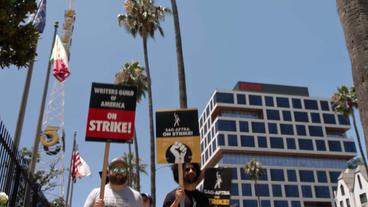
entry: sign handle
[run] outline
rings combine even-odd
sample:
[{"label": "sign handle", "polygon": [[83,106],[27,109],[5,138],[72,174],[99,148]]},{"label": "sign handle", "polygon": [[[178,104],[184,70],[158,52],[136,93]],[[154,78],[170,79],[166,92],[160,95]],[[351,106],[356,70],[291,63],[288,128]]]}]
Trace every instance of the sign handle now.
[{"label": "sign handle", "polygon": [[110,146],[110,141],[108,140],[105,144],[104,160],[103,161],[102,174],[100,190],[100,194],[99,198],[103,200],[104,198],[105,188],[107,173],[107,165],[109,156]]},{"label": "sign handle", "polygon": [[[185,190],[184,187],[183,172],[183,158],[179,158],[178,167],[179,183],[180,187],[184,190]],[[184,207],[185,195],[184,193],[184,198],[180,203],[180,207]]]}]

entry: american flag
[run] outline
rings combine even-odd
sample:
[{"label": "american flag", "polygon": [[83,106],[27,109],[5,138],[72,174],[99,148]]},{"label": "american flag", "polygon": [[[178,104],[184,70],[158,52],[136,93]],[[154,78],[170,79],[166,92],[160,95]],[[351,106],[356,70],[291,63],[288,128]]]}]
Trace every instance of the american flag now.
[{"label": "american flag", "polygon": [[85,176],[89,176],[91,174],[89,166],[87,164],[81,157],[78,150],[77,149],[73,151],[72,162],[72,166],[71,173],[73,182],[76,182],[76,178],[80,178]]}]

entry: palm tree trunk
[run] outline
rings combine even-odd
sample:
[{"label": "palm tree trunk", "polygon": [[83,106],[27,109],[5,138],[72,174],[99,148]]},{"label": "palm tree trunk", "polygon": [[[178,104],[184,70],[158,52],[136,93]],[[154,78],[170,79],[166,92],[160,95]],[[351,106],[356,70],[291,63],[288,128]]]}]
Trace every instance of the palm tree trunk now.
[{"label": "palm tree trunk", "polygon": [[353,81],[356,91],[358,100],[359,112],[365,137],[366,149],[366,153],[368,153],[368,103],[368,83],[368,14],[368,1],[360,0],[336,0],[338,13],[344,31],[346,44],[349,54],[352,66]]},{"label": "palm tree trunk", "polygon": [[260,207],[261,207],[260,200],[260,198],[258,194],[258,189],[257,180],[254,180],[255,184],[255,194],[257,198],[257,206]]},{"label": "palm tree trunk", "polygon": [[179,17],[178,13],[177,8],[176,0],[171,0],[172,9],[173,13],[175,32],[176,46],[177,61],[178,67],[179,94],[180,100],[180,107],[183,108],[187,108],[187,100],[186,87],[185,74],[184,61],[182,47],[182,43],[180,30]]},{"label": "palm tree trunk", "polygon": [[358,131],[355,117],[354,113],[354,109],[353,108],[351,115],[352,113],[353,124],[355,132],[357,137],[358,145],[361,157],[362,157],[365,167],[365,169],[368,176],[368,168],[366,159],[363,152],[363,149],[360,136]]},{"label": "palm tree trunk", "polygon": [[136,189],[138,191],[140,191],[140,166],[139,159],[138,142],[136,133],[136,129],[134,135],[135,156],[135,160],[136,174],[137,181],[136,179],[136,186],[137,184]]},{"label": "palm tree trunk", "polygon": [[147,75],[148,81],[148,85],[147,89],[148,93],[148,97],[149,117],[150,139],[150,165],[151,185],[151,194],[153,201],[153,207],[155,207],[156,200],[155,181],[156,181],[155,176],[155,145],[154,134],[153,113],[153,109],[152,90],[151,85],[152,87],[152,82],[150,74],[147,46],[147,37],[143,37],[143,44],[144,54],[145,64]]}]

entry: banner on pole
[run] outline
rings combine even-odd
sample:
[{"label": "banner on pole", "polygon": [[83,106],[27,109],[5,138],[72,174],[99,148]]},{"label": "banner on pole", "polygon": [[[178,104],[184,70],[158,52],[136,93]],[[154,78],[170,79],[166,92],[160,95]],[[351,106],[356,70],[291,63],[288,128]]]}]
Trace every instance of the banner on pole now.
[{"label": "banner on pole", "polygon": [[210,206],[230,206],[230,200],[231,180],[232,172],[231,168],[208,168],[207,170],[206,168],[205,176],[203,192],[208,196],[210,204]]},{"label": "banner on pole", "polygon": [[200,163],[200,144],[198,120],[198,114],[197,109],[177,109],[173,110],[156,110],[156,151],[157,163],[163,164],[164,163],[174,163],[191,162]]},{"label": "banner on pole", "polygon": [[92,83],[90,102],[88,116],[86,131],[86,141],[98,141],[105,142],[109,141],[114,142],[127,142],[132,140],[134,135],[135,107],[136,109],[136,87],[99,83]]}]

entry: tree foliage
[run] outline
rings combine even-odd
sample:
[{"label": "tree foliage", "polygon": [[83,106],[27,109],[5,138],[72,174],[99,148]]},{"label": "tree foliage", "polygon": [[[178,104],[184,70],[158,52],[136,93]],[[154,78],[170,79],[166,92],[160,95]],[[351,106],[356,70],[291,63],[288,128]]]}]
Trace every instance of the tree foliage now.
[{"label": "tree foliage", "polygon": [[160,22],[164,17],[166,13],[170,12],[170,9],[160,6],[155,6],[151,0],[127,0],[124,2],[124,6],[127,12],[126,14],[119,14],[118,19],[120,26],[125,26],[129,33],[135,37],[138,33],[142,38],[147,38],[148,36],[153,37],[156,30],[158,30],[162,36],[164,35],[163,30],[160,25]]},{"label": "tree foliage", "polygon": [[32,21],[26,22],[28,14],[36,12],[37,6],[35,0],[1,0],[0,3],[0,68],[9,67],[10,65],[14,65],[18,67],[25,67],[29,65],[36,55],[36,47],[39,33],[36,29],[32,24]]},{"label": "tree foliage", "polygon": [[129,63],[125,63],[118,72],[119,73],[116,73],[114,82],[115,84],[136,86],[137,88],[137,94],[136,101],[139,103],[143,96],[144,97],[147,90],[148,84],[148,79],[143,66],[139,65],[139,63],[135,61]]}]

